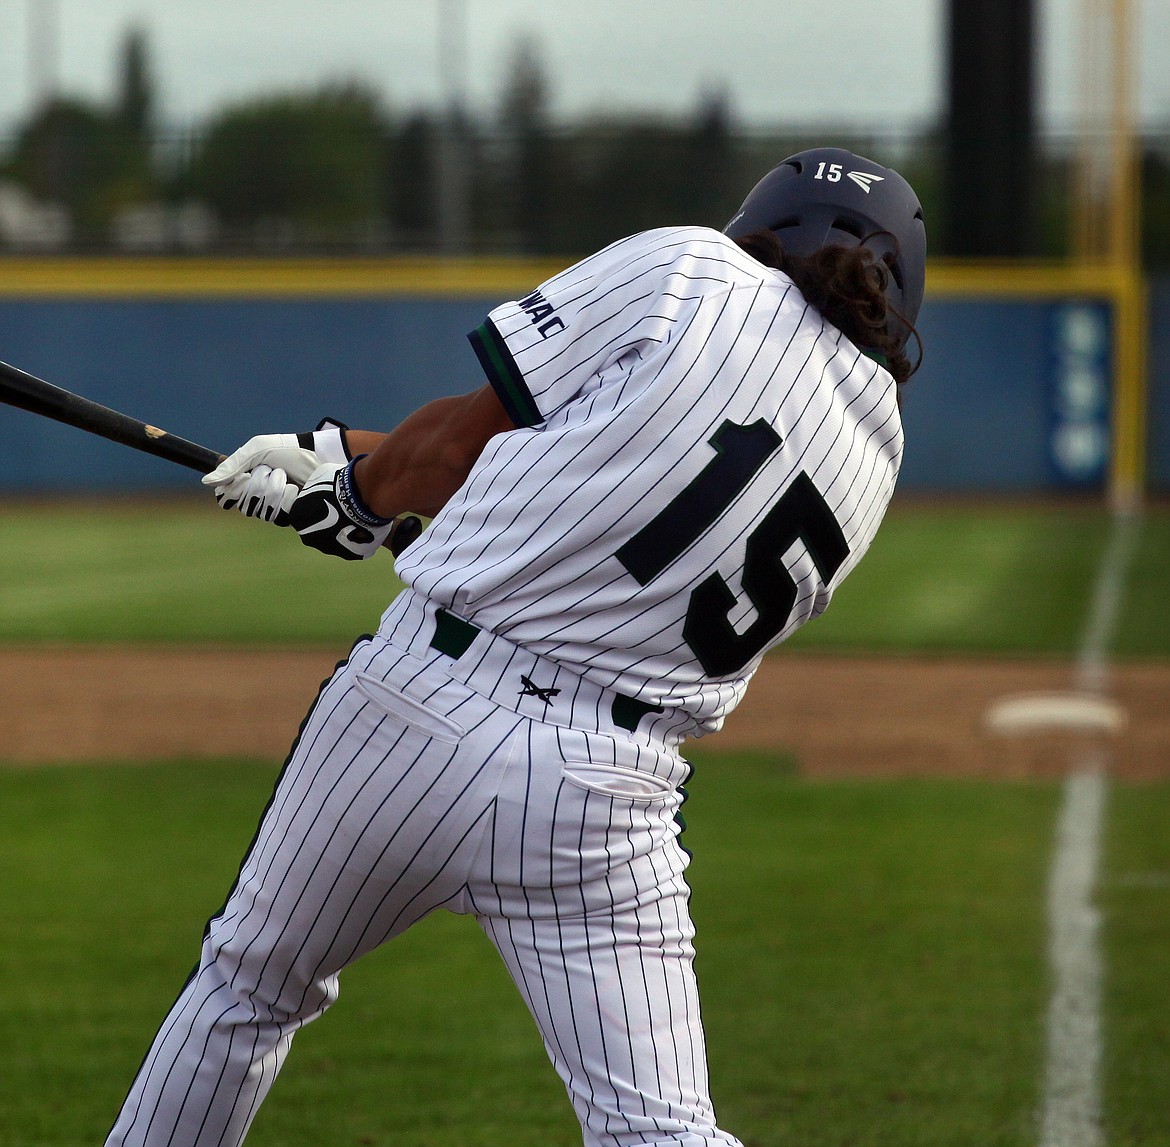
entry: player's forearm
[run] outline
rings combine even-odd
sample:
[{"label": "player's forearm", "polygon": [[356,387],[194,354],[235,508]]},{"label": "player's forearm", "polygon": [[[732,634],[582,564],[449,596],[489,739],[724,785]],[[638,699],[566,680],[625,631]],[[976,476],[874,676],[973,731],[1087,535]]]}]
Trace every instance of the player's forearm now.
[{"label": "player's forearm", "polygon": [[409,512],[430,516],[436,515],[465,480],[487,441],[499,432],[513,428],[493,392],[487,387],[473,394],[436,400],[423,406],[386,435],[365,431],[347,431],[347,441],[353,454],[367,453],[355,466],[354,477],[361,496],[371,510],[387,518]]},{"label": "player's forearm", "polygon": [[348,430],[344,432],[346,447],[350,457],[357,457],[358,455],[374,453],[384,440],[388,437],[387,433],[361,430]]},{"label": "player's forearm", "polygon": [[444,464],[440,458],[414,450],[407,454],[394,452],[391,436],[386,437],[391,446],[385,449],[380,448],[360,459],[355,466],[354,476],[362,501],[377,514],[390,519],[410,512],[432,518],[438,513],[465,479],[470,467],[463,469]]}]

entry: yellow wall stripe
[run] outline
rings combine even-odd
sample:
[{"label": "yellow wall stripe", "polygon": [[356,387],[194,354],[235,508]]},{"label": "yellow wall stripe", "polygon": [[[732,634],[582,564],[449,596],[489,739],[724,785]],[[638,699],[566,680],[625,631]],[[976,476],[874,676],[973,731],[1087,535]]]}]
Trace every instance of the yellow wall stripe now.
[{"label": "yellow wall stripe", "polygon": [[1041,299],[1048,298],[1097,297],[1114,298],[1129,289],[1130,272],[1114,265],[1088,262],[1022,262],[1010,263],[937,260],[927,264],[926,298],[976,297]]},{"label": "yellow wall stripe", "polygon": [[[524,293],[568,265],[571,260],[511,258],[477,259],[412,258],[404,257],[370,259],[150,258],[16,258],[0,259],[0,298],[39,297],[55,298],[375,296],[460,297]],[[963,296],[1026,297],[1114,296],[1127,288],[1116,268],[1093,263],[972,263],[935,260],[927,266],[927,299]]]},{"label": "yellow wall stripe", "polygon": [[297,259],[87,259],[15,258],[0,260],[0,297],[21,298],[345,297],[366,296],[467,297],[484,294],[503,297],[525,293],[569,264],[567,260],[402,258],[361,260]]}]

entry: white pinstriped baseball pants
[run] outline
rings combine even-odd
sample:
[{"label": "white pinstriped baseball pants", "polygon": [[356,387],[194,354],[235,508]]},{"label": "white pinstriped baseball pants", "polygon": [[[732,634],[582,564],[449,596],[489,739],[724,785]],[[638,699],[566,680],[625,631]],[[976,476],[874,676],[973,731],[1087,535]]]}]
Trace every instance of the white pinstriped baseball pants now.
[{"label": "white pinstriped baseball pants", "polygon": [[531,1012],[581,1123],[587,1147],[738,1144],[714,1125],[693,966],[692,929],[677,820],[686,765],[671,751],[607,733],[566,728],[517,713],[451,677],[449,657],[405,652],[380,637],[361,643],[325,687],[307,719],[225,907],[208,925],[199,966],[162,1025],[125,1102],[108,1145],[218,1146],[241,1143],[299,1028],[321,1014],[338,996],[338,972],[435,909],[474,914],[499,951]]}]

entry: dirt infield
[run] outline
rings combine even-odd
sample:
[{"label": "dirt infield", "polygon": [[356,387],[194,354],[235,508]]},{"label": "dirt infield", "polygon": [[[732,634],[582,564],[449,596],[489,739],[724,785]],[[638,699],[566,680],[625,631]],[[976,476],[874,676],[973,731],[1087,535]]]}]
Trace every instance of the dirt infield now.
[{"label": "dirt infield", "polygon": [[[0,650],[0,759],[22,763],[87,760],[130,760],[229,755],[282,759],[310,702],[344,650],[247,650],[41,646]],[[769,658],[724,730],[703,743],[706,748],[789,749],[806,775],[939,775],[1018,777],[1055,775],[1064,770],[1080,741],[1068,734],[1048,730],[1015,737],[992,735],[983,724],[988,709],[997,699],[1021,693],[1068,689],[1072,670],[1063,662],[827,657],[783,654]],[[1170,777],[1170,664],[1117,666],[1110,689],[1127,713],[1128,726],[1111,740],[1117,775],[1137,779]]]}]

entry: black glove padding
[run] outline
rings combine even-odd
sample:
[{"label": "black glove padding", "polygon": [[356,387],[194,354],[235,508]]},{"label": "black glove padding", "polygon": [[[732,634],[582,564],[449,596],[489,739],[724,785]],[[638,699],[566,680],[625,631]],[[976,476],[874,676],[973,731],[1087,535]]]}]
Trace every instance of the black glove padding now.
[{"label": "black glove padding", "polygon": [[353,468],[359,458],[345,465],[326,463],[313,472],[288,510],[289,523],[297,532],[303,543],[324,553],[347,560],[365,559],[377,552],[394,528],[395,520],[382,518],[364,504],[353,481]]}]

